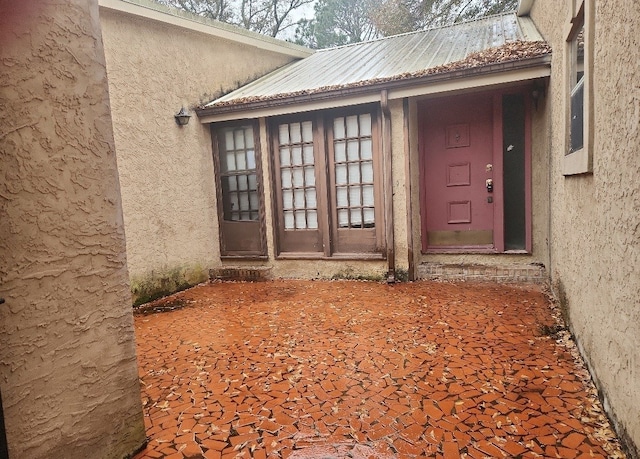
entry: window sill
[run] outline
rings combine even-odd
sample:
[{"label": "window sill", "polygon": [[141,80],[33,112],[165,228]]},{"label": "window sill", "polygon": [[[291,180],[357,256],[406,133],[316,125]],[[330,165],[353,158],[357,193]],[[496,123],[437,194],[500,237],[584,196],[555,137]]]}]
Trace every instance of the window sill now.
[{"label": "window sill", "polygon": [[587,148],[583,148],[564,156],[563,163],[563,175],[568,176],[586,174],[592,173],[592,167]]},{"label": "window sill", "polygon": [[385,260],[385,255],[378,253],[337,253],[332,256],[328,257],[323,254],[309,253],[282,253],[276,256],[276,259],[281,260],[323,260],[332,261],[355,260],[353,261],[362,260]]},{"label": "window sill", "polygon": [[243,260],[248,261],[266,261],[270,258],[268,256],[248,255],[223,255],[219,258],[223,261]]},{"label": "window sill", "polygon": [[491,247],[452,247],[446,248],[429,248],[426,252],[422,252],[423,255],[446,254],[476,254],[480,255],[484,254],[491,255],[530,255],[532,253],[522,249],[517,249],[505,250],[504,252],[500,252]]}]

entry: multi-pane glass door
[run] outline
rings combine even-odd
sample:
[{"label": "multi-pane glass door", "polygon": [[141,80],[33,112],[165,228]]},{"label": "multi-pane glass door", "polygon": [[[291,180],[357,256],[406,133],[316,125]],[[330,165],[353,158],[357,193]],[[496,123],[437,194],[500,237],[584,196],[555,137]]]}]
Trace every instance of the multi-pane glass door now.
[{"label": "multi-pane glass door", "polygon": [[225,126],[214,132],[217,142],[216,162],[217,170],[217,181],[220,213],[221,256],[261,256],[266,254],[262,214],[262,192],[260,180],[259,155],[254,136],[254,124]]}]

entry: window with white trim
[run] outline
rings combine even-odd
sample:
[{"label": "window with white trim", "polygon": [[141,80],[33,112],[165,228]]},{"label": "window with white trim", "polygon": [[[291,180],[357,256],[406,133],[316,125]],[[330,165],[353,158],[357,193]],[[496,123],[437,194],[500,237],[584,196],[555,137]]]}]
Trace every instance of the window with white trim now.
[{"label": "window with white trim", "polygon": [[593,28],[591,24],[592,9],[591,4],[592,0],[573,0],[569,30],[566,37],[566,85],[567,91],[566,98],[567,112],[566,135],[567,142],[565,150],[564,167],[564,175],[571,175],[592,172],[592,152],[590,146],[591,127],[593,116],[591,91],[592,65],[592,42]]}]

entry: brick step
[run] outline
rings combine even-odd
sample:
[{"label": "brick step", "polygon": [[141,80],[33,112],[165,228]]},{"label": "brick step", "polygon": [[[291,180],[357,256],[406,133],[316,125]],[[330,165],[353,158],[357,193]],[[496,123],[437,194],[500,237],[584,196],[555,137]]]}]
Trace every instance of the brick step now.
[{"label": "brick step", "polygon": [[209,280],[246,281],[265,281],[272,278],[272,267],[249,267],[245,266],[239,267],[228,267],[213,268],[209,270]]},{"label": "brick step", "polygon": [[539,263],[521,264],[479,264],[428,262],[418,264],[417,277],[421,279],[434,280],[449,280],[482,281],[512,283],[531,283],[538,284],[545,283],[548,279],[544,265]]}]

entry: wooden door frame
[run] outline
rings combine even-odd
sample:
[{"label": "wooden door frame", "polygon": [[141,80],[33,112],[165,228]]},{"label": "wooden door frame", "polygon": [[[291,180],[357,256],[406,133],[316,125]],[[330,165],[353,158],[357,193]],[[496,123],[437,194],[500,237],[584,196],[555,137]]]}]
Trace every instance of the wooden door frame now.
[{"label": "wooden door frame", "polygon": [[6,431],[5,426],[3,409],[2,402],[2,396],[0,392],[0,459],[9,459],[8,450],[8,444],[6,436]]},{"label": "wooden door frame", "polygon": [[[266,233],[266,224],[265,197],[263,180],[264,180],[262,165],[262,155],[260,141],[260,123],[256,120],[241,120],[228,122],[210,124],[214,172],[214,181],[216,194],[218,221],[218,232],[220,252],[221,259],[248,259],[263,260],[268,259]],[[218,132],[224,128],[242,126],[251,125],[253,130],[255,162],[256,162],[256,175],[259,204],[260,208],[258,213],[259,235],[260,251],[241,251],[227,250],[224,241],[224,237],[223,233],[225,224],[224,215],[222,186],[221,181],[221,162],[218,140]]]},{"label": "wooden door frame", "polygon": [[[482,92],[492,95],[493,136],[492,159],[494,177],[502,177],[504,172],[503,149],[503,114],[502,101],[504,95],[513,94],[520,94],[524,97],[525,123],[524,155],[525,167],[525,253],[532,253],[532,188],[531,117],[531,108],[530,85],[517,86]],[[417,118],[418,132],[419,178],[419,195],[421,230],[421,250],[422,254],[435,253],[505,253],[504,230],[504,199],[503,178],[494,181],[493,248],[464,248],[428,249],[427,232],[426,208],[428,198],[426,190],[426,155],[423,138],[424,128],[424,121],[423,117],[424,105],[429,99],[418,102]],[[442,99],[458,97],[464,97],[463,93],[444,96],[435,97],[431,99]],[[479,94],[475,92],[468,94]]]}]

